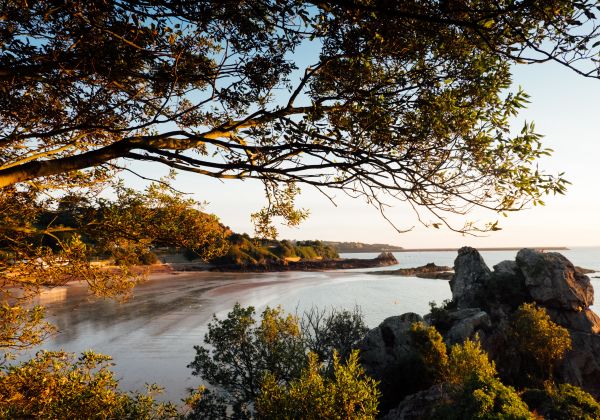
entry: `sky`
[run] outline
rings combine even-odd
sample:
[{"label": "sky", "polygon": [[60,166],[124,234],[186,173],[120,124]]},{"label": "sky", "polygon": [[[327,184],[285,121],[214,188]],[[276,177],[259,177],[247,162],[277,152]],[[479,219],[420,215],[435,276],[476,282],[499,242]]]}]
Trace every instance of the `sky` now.
[{"label": "sky", "polygon": [[[310,210],[310,217],[297,228],[278,226],[280,239],[317,239],[335,241],[353,241],[369,243],[386,243],[409,248],[427,248],[471,246],[477,247],[600,246],[600,177],[598,171],[600,156],[600,144],[597,125],[600,119],[600,80],[586,79],[557,64],[547,63],[534,65],[521,65],[514,68],[514,86],[520,86],[531,96],[529,105],[513,122],[515,129],[520,129],[525,121],[534,121],[538,132],[544,135],[543,144],[555,150],[553,155],[539,162],[541,168],[551,173],[566,172],[565,177],[572,183],[565,196],[550,196],[545,199],[546,205],[514,213],[505,218],[492,212],[476,212],[465,216],[460,220],[493,221],[498,220],[502,230],[476,237],[441,229],[427,228],[420,225],[414,213],[407,204],[396,202],[385,214],[399,229],[413,228],[409,233],[399,233],[373,208],[359,199],[350,198],[339,192],[335,193],[335,204],[315,190],[305,186],[297,202],[298,206]],[[249,215],[265,205],[262,183],[255,181],[220,181],[189,173],[180,173],[175,183],[176,188],[191,194],[196,200],[207,202],[205,210],[218,216],[223,223],[237,232],[254,233]],[[152,166],[150,173],[157,177],[168,172],[165,168]],[[129,178],[130,183],[142,182]]]}]

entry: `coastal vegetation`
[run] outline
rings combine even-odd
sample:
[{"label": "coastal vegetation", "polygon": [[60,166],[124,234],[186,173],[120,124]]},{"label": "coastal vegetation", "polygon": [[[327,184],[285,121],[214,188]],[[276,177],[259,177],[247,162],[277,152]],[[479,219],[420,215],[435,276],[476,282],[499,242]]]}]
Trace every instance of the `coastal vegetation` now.
[{"label": "coastal vegetation", "polygon": [[287,260],[295,261],[299,260],[334,259],[339,258],[337,251],[332,246],[327,245],[320,241],[290,241],[284,240],[280,241],[269,239],[252,238],[246,234],[232,234],[227,238],[229,245],[227,252],[223,255],[212,259],[209,261],[218,265],[237,265],[242,267],[247,266],[277,264],[285,264]]},{"label": "coastal vegetation", "polygon": [[[208,261],[221,259],[238,264],[262,264],[272,260],[333,258],[337,252],[327,244],[276,242],[276,220],[297,227],[309,214],[294,204],[302,186],[315,188],[332,201],[337,192],[368,202],[385,216],[390,202],[406,203],[423,225],[466,233],[500,230],[497,220],[477,224],[461,217],[477,207],[502,215],[544,202],[545,194],[564,194],[568,183],[563,173],[549,174],[537,164],[550,153],[532,122],[515,131],[512,122],[530,98],[522,89],[511,89],[513,66],[554,61],[586,77],[599,78],[597,5],[596,1],[528,1],[426,2],[258,0],[254,1],[24,1],[7,0],[0,7],[0,352],[0,414],[12,417],[134,418],[193,415],[205,409],[222,416],[232,410],[243,415],[296,417],[310,406],[314,415],[370,418],[376,414],[378,392],[362,357],[348,350],[360,326],[354,315],[333,316],[328,333],[302,333],[302,322],[271,308],[256,327],[251,309],[237,307],[226,321],[213,320],[214,353],[200,346],[192,368],[222,388],[222,394],[206,389],[187,400],[191,413],[172,413],[172,406],[156,403],[150,394],[130,395],[119,391],[106,357],[88,353],[77,360],[63,353],[41,353],[32,361],[10,366],[11,353],[40,344],[54,329],[44,319],[44,310],[31,304],[41,289],[83,279],[96,296],[125,299],[143,278],[132,266],[153,263],[152,246],[177,247]],[[451,384],[450,400],[461,404],[461,415],[479,417],[528,417],[525,399],[542,412],[597,417],[597,403],[581,389],[558,383],[528,391],[509,388],[520,381],[554,380],[554,364],[565,352],[539,353],[541,365],[524,379],[514,370],[510,387],[500,382],[507,370],[497,357],[498,378],[474,340],[447,351],[434,331],[424,326],[424,348],[440,357],[426,367],[435,387]],[[252,214],[259,240],[235,234],[163,179],[156,181],[151,164],[222,180],[256,180],[264,185],[266,206]],[[516,346],[548,342],[566,350],[569,338],[539,311],[518,304],[521,309],[514,332]],[[570,326],[596,327],[587,288],[573,299],[557,299]],[[259,364],[251,379],[227,368],[238,356],[229,352],[241,342]],[[463,311],[486,294],[483,284],[474,284],[456,305]],[[126,173],[151,183],[145,191],[129,188],[119,180]],[[119,268],[108,271],[92,260],[109,257]],[[457,270],[450,287],[456,290],[464,279]],[[485,375],[472,370],[474,360],[487,367]],[[453,328],[456,312],[445,314]],[[299,405],[299,398],[309,398],[310,405]],[[392,395],[382,388],[382,401]],[[445,404],[435,399],[435,412]]]}]

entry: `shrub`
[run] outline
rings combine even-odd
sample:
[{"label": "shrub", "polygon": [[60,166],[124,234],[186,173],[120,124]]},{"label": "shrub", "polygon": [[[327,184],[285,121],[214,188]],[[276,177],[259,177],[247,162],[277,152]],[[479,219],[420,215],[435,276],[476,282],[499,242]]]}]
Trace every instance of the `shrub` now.
[{"label": "shrub", "polygon": [[456,344],[451,347],[445,374],[445,382],[453,384],[463,384],[469,381],[473,377],[485,379],[496,377],[497,373],[494,362],[489,360],[487,353],[481,347],[479,340],[474,341],[467,339],[461,344]]},{"label": "shrub", "polygon": [[333,308],[328,311],[314,307],[304,313],[300,321],[302,335],[308,349],[319,357],[320,362],[325,362],[330,368],[333,358],[333,354],[335,350],[343,361],[349,357],[353,344],[365,336],[369,329],[367,327],[364,321],[364,317],[359,307],[356,305],[352,311]]},{"label": "shrub", "polygon": [[432,382],[443,382],[447,372],[448,360],[447,349],[442,337],[435,327],[429,326],[421,322],[416,322],[411,325],[411,337],[418,350],[424,368]]},{"label": "shrub", "polygon": [[118,382],[109,368],[110,357],[86,351],[77,361],[72,354],[61,352],[47,352],[43,351],[38,353],[34,359],[16,366],[11,366],[0,373],[0,418],[78,418],[93,419],[100,418],[143,419],[172,418],[178,414],[174,405],[154,402],[153,394],[160,390],[155,386],[150,386],[147,394],[125,394],[118,389]]},{"label": "shrub", "polygon": [[200,418],[218,418],[223,407],[231,406],[234,417],[247,417],[252,415],[252,406],[260,392],[262,381],[268,373],[278,384],[288,385],[299,377],[307,365],[307,356],[311,351],[325,367],[321,374],[326,375],[334,373],[334,353],[341,349],[349,358],[351,344],[366,331],[360,311],[319,311],[315,309],[307,312],[301,324],[296,316],[284,314],[281,308],[266,308],[257,322],[254,307],[243,308],[237,303],[226,318],[221,320],[215,317],[209,325],[209,331],[204,340],[207,346],[195,346],[196,357],[188,367],[193,369],[193,374],[200,376],[212,386],[212,390],[203,389],[194,394],[191,417]]},{"label": "shrub", "polygon": [[366,419],[374,419],[377,414],[377,407],[379,394],[376,381],[366,376],[358,361],[358,352],[354,351],[350,355],[346,364],[342,364],[336,353],[333,358],[333,375],[330,379],[321,374],[317,356],[313,353],[309,357],[308,365],[299,378],[288,384],[282,384],[271,374],[267,374],[261,388],[261,392],[256,402],[257,413],[259,418],[266,419]]},{"label": "shrub", "polygon": [[496,377],[483,377],[474,375],[451,397],[451,402],[440,405],[435,411],[434,418],[449,420],[480,419],[534,420],[534,416],[529,410],[527,406],[512,387],[503,385]]},{"label": "shrub", "polygon": [[[225,401],[234,408],[236,415],[249,415],[252,403],[259,393],[262,379],[268,371],[279,380],[288,381],[298,377],[305,363],[305,349],[300,334],[297,319],[290,315],[284,316],[280,308],[274,309],[266,308],[262,315],[260,324],[257,324],[254,316],[256,310],[252,307],[243,308],[237,303],[222,321],[214,317],[208,328],[209,330],[204,340],[209,347],[195,346],[196,354],[194,361],[187,366],[193,369],[192,374],[201,376],[204,380],[217,387]],[[201,413],[198,407],[197,414]]]},{"label": "shrub", "polygon": [[592,420],[600,418],[600,405],[591,395],[580,388],[569,384],[561,384],[559,385],[549,385],[543,390],[536,389],[528,390],[523,393],[523,400],[533,409],[539,414],[549,419],[571,419]]},{"label": "shrub", "polygon": [[418,322],[411,325],[411,336],[420,354],[422,363],[432,382],[443,385],[450,393],[439,400],[430,402],[436,418],[447,419],[526,419],[533,418],[526,405],[519,397],[514,389],[505,386],[499,381],[494,363],[483,350],[478,340],[473,341],[467,338],[462,344],[454,344],[449,353],[441,335],[434,327]]},{"label": "shrub", "polygon": [[537,385],[553,377],[553,371],[555,366],[564,356],[571,347],[571,340],[567,329],[560,326],[552,321],[544,308],[538,307],[535,303],[522,304],[513,316],[508,332],[508,342],[523,360],[521,376],[517,382],[532,382]]}]

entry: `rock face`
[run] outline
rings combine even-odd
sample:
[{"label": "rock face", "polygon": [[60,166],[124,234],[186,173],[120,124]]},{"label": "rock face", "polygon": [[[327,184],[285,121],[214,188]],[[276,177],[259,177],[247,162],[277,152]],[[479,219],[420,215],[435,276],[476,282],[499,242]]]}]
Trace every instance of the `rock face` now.
[{"label": "rock face", "polygon": [[468,338],[473,338],[477,334],[481,335],[481,333],[492,326],[490,318],[487,313],[476,308],[470,308],[461,310],[453,314],[456,319],[452,326],[444,336],[446,344],[450,345],[463,342]]},{"label": "rock face", "polygon": [[434,413],[434,409],[441,399],[443,400],[448,391],[438,384],[428,389],[416,393],[407,397],[395,408],[389,411],[386,415],[381,418],[384,420],[418,420],[430,418]]},{"label": "rock face", "polygon": [[525,284],[533,299],[538,303],[551,308],[579,311],[587,308],[593,304],[594,299],[593,288],[589,279],[586,275],[576,270],[573,264],[559,253],[544,253],[529,249],[523,249],[517,253],[516,262],[525,278]]},{"label": "rock face", "polygon": [[[556,371],[556,379],[579,386],[596,396],[600,396],[600,317],[588,308],[594,301],[593,287],[588,277],[580,271],[560,253],[546,253],[530,249],[523,249],[518,252],[515,261],[504,261],[494,266],[494,271],[490,272],[477,251],[471,248],[462,248],[455,262],[455,277],[451,285],[453,298],[459,309],[446,316],[452,324],[443,337],[447,343],[458,342],[478,331],[486,332],[482,340],[485,348],[492,356],[501,354],[506,343],[502,341],[502,326],[509,322],[510,316],[520,304],[532,301],[545,308],[552,320],[569,331],[572,341],[572,348]],[[519,360],[515,360],[512,369],[517,372]],[[465,308],[470,306],[471,315],[465,317]]]},{"label": "rock face", "polygon": [[399,403],[402,397],[423,388],[422,379],[415,369],[419,367],[419,356],[410,336],[410,328],[413,323],[423,321],[422,317],[414,313],[406,313],[402,315],[387,318],[377,327],[371,330],[367,334],[355,347],[360,350],[360,360],[367,374],[380,382],[380,389],[383,395],[380,406],[381,410],[386,411]]},{"label": "rock face", "polygon": [[[447,345],[463,342],[467,338],[479,337],[484,348],[492,358],[502,362],[501,376],[519,375],[528,362],[525,358],[505,351],[509,347],[511,317],[519,306],[527,302],[534,302],[545,309],[553,321],[567,329],[571,337],[572,347],[555,371],[555,380],[578,386],[595,396],[600,398],[600,317],[589,308],[593,301],[593,289],[588,277],[559,253],[546,253],[530,249],[519,250],[515,261],[503,261],[490,270],[476,249],[466,247],[460,249],[454,264],[455,273],[450,283],[453,299],[451,305],[442,310],[438,309],[424,317],[424,321],[437,327]],[[409,334],[411,323],[422,320],[420,316],[411,313],[387,319],[378,327],[370,331],[359,344],[363,366],[368,374],[381,381],[383,400],[381,411],[387,419],[416,419],[428,415],[433,402],[442,398],[439,387],[430,387],[432,383],[418,382],[423,375],[414,369],[418,364],[418,354]]]},{"label": "rock face", "polygon": [[468,247],[464,247],[458,250],[458,256],[455,260],[454,265],[454,276],[450,282],[450,286],[452,293],[453,301],[457,304],[458,308],[466,308],[478,306],[480,297],[491,277],[491,272],[485,263],[478,251],[473,248]]}]

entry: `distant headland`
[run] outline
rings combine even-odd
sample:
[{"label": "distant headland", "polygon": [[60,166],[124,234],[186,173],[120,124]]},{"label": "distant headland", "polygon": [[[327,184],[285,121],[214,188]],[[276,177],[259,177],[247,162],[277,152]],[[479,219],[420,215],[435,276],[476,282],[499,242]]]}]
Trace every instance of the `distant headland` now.
[{"label": "distant headland", "polygon": [[[382,244],[378,243],[372,244],[357,242],[322,241],[323,243],[336,249],[338,253],[369,253],[392,252],[453,252],[458,251],[459,247],[433,248],[405,248],[400,246],[388,244]],[[478,247],[477,249],[481,251],[517,251],[523,248],[523,246],[516,246],[514,247]],[[567,250],[570,248],[563,246],[531,246],[527,248],[540,250],[555,251],[560,251]]]}]

